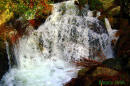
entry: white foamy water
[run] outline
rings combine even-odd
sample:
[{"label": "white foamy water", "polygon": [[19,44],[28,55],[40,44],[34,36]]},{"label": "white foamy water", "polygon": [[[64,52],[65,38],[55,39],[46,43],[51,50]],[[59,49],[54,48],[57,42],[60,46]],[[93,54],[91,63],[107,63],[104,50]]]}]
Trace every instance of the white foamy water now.
[{"label": "white foamy water", "polygon": [[95,60],[100,61],[99,57],[96,53],[100,51],[106,58],[110,58],[113,57],[110,40],[106,30],[104,28],[96,18],[90,16],[84,15],[87,14],[87,9],[86,7],[86,11],[82,12],[86,14],[82,15],[80,14],[77,6],[75,6],[73,1],[66,1],[68,2],[59,3],[54,5],[54,9],[52,15],[49,16],[44,24],[39,27],[38,30],[33,31],[29,36],[23,36],[19,41],[14,47],[14,51],[15,51],[14,55],[17,62],[17,67],[12,67],[3,77],[0,84],[2,86],[62,86],[73,78],[77,77],[77,73],[80,68],[75,66],[72,61],[81,60],[79,59],[86,58],[90,58]]}]

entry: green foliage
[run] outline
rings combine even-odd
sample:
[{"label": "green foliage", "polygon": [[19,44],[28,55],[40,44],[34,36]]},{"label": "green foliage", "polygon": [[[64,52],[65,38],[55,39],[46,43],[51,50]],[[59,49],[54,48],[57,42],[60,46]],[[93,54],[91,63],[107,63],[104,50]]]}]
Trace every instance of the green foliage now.
[{"label": "green foliage", "polygon": [[22,16],[26,19],[33,19],[35,16],[37,11],[39,11],[39,15],[42,13],[40,13],[42,9],[46,7],[48,3],[49,4],[53,2],[50,0],[1,0],[0,3],[0,12],[6,10],[4,9],[9,9],[10,12],[14,12],[16,16]]}]

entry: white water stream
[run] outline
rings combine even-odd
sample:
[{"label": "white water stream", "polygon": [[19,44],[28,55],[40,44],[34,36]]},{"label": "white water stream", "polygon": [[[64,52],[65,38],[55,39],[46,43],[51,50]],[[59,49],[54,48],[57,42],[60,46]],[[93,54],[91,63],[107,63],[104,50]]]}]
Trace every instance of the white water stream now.
[{"label": "white water stream", "polygon": [[79,60],[83,58],[88,58],[100,61],[100,59],[98,55],[97,56],[97,52],[101,52],[101,55],[103,55],[107,58],[109,58],[113,57],[113,55],[111,47],[111,41],[109,37],[105,28],[100,23],[100,21],[93,17],[85,15],[86,14],[88,9],[86,8],[85,7],[82,13],[85,14],[81,16],[79,12],[78,7],[74,5],[74,1],[68,1],[66,2],[58,3],[54,5],[54,9],[52,15],[48,17],[45,23],[38,28],[39,29],[34,31],[28,36],[23,36],[19,41],[14,47],[14,51],[15,51],[14,55],[17,62],[17,67],[12,67],[3,77],[0,83],[0,86],[62,86],[73,78],[77,76],[77,73],[80,68],[75,66],[72,62],[73,61]]}]

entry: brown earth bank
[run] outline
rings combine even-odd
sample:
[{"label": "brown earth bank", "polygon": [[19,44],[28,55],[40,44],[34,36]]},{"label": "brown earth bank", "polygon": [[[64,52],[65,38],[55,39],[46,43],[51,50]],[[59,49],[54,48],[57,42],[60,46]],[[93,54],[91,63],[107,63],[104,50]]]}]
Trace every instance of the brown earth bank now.
[{"label": "brown earth bank", "polygon": [[[78,76],[77,78],[74,78],[69,82],[64,86],[129,86],[130,82],[129,84],[129,78],[127,74],[123,72],[120,72],[116,70],[103,66],[95,66],[91,67],[83,68],[83,69],[79,71]],[[117,82],[119,83],[116,83]]]}]

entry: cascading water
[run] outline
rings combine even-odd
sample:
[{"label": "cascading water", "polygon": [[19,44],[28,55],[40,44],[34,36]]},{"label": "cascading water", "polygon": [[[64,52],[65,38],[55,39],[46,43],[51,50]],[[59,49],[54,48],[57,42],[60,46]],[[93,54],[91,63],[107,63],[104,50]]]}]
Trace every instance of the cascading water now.
[{"label": "cascading water", "polygon": [[74,1],[68,1],[66,2],[58,3],[54,5],[54,9],[52,15],[48,17],[45,23],[38,28],[39,29],[34,31],[28,36],[23,36],[15,46],[14,45],[15,56],[17,63],[17,67],[12,67],[3,77],[0,83],[1,86],[62,86],[67,82],[73,78],[77,76],[77,73],[80,68],[73,64],[73,61],[79,60],[83,58],[90,58],[98,61],[102,60],[98,58],[97,52],[101,52],[106,58],[110,58],[113,57],[112,53],[110,40],[108,35],[106,29],[104,29],[100,21],[96,18],[85,15],[86,12],[87,14],[87,10],[83,11],[84,16],[83,14],[81,17],[77,6],[75,4],[74,6]]},{"label": "cascading water", "polygon": [[6,50],[8,57],[8,61],[9,69],[11,69],[11,65],[10,54],[9,49],[9,45],[7,41],[5,41],[6,49]]}]

